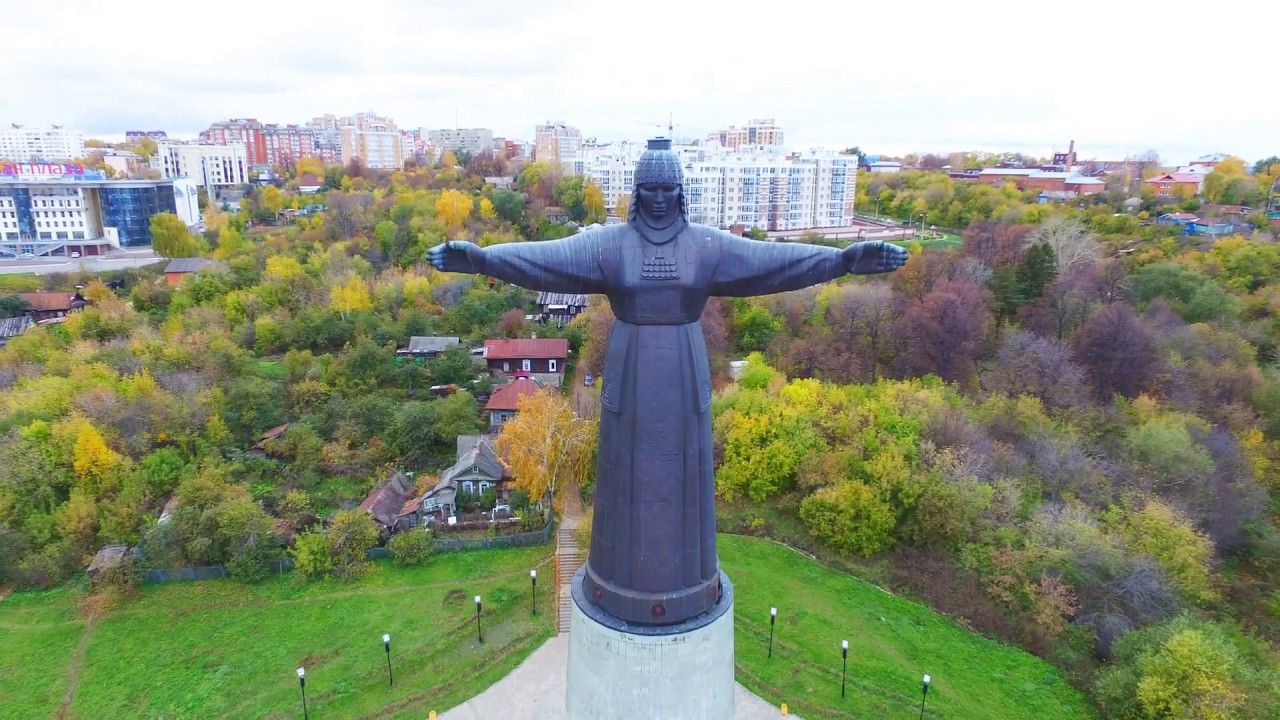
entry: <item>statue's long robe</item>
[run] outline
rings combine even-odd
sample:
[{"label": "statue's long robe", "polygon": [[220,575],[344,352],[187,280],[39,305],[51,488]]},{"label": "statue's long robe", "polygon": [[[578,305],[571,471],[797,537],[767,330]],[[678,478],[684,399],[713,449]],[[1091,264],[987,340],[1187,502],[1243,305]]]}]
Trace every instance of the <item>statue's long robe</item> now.
[{"label": "statue's long robe", "polygon": [[711,417],[711,381],[700,318],[708,297],[760,295],[808,287],[847,273],[841,252],[830,247],[746,240],[706,226],[688,224],[670,241],[656,245],[628,223],[599,229],[556,241],[507,244],[486,248],[483,274],[536,290],[607,295],[617,319],[606,348],[592,537],[584,590],[594,604],[612,616],[638,624],[675,624],[709,611],[719,598],[719,568],[716,554]]}]

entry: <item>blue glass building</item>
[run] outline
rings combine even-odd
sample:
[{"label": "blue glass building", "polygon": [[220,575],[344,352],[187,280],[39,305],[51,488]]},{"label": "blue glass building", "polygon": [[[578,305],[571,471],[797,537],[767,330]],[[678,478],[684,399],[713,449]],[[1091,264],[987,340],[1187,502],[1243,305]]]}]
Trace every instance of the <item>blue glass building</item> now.
[{"label": "blue glass building", "polygon": [[100,191],[103,225],[117,228],[119,243],[122,247],[144,246],[151,244],[150,221],[152,216],[162,212],[174,212],[175,202],[173,185],[153,185],[122,187],[103,186]]}]

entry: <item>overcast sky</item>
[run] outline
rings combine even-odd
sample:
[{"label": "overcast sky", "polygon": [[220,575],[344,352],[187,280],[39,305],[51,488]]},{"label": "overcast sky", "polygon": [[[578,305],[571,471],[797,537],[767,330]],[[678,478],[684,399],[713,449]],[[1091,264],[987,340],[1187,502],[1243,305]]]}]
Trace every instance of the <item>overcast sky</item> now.
[{"label": "overcast sky", "polygon": [[51,2],[0,0],[4,31],[0,50],[0,123],[63,124],[100,137],[118,136],[128,129],[162,129],[177,137],[192,136],[219,118],[254,117],[266,122],[302,123],[319,114],[372,110],[390,116],[403,127],[489,127],[499,136],[532,140],[535,123],[560,119],[601,140],[648,137],[673,113],[678,137],[694,137],[757,117],[776,118],[792,148],[859,146],[879,154],[970,149],[1022,151],[1044,156],[1074,139],[1081,158],[1114,159],[1153,148],[1170,164],[1222,150],[1252,160],[1280,153],[1280,54],[1272,39],[1280,21],[1279,3],[1162,3],[1158,12],[1138,0],[1079,0],[1075,2],[890,0],[875,3],[844,0],[653,0],[637,3],[603,0],[408,0],[153,2]]}]

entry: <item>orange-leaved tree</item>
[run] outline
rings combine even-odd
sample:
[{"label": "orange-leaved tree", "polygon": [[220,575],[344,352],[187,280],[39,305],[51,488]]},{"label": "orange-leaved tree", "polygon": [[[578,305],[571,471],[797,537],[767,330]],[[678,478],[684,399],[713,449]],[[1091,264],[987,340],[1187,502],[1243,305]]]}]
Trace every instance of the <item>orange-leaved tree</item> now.
[{"label": "orange-leaved tree", "polygon": [[497,440],[498,451],[513,476],[516,487],[527,492],[529,496],[559,503],[558,489],[575,485],[586,478],[591,469],[597,442],[597,421],[580,418],[573,411],[569,400],[557,391],[543,391],[519,399],[517,414],[503,425]]}]

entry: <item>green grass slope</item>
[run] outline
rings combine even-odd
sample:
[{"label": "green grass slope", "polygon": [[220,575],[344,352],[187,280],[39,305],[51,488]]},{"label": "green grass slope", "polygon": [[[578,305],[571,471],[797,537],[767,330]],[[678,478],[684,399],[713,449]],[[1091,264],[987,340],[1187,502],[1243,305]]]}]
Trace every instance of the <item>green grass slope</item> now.
[{"label": "green grass slope", "polygon": [[[301,711],[295,667],[306,666],[308,707],[314,717],[369,718],[423,718],[431,709],[442,711],[494,684],[553,633],[553,598],[548,588],[540,588],[538,616],[530,616],[529,569],[543,567],[551,578],[551,547],[446,554],[431,559],[426,567],[406,570],[379,563],[367,577],[355,583],[322,582],[296,588],[284,577],[251,586],[225,581],[148,586],[137,597],[96,620],[88,638],[68,718],[292,718]],[[19,594],[0,603],[0,718],[54,717],[67,689],[71,660],[84,634],[85,622],[77,617],[74,593]],[[389,687],[381,635],[391,633],[395,686]],[[484,598],[484,644],[476,643],[474,594]]]},{"label": "green grass slope", "polygon": [[[735,634],[738,681],[773,704],[787,703],[791,712],[810,720],[834,718],[918,718],[922,674],[933,676],[925,717],[984,720],[1025,718],[1065,720],[1096,717],[1085,697],[1066,684],[1058,670],[1036,657],[972,633],[915,602],[896,597],[858,579],[826,567],[780,545],[763,540],[722,534],[719,538],[720,560],[736,588]],[[849,640],[847,697],[841,700],[841,640]],[[779,608],[772,659],[767,658],[770,606]]]}]

